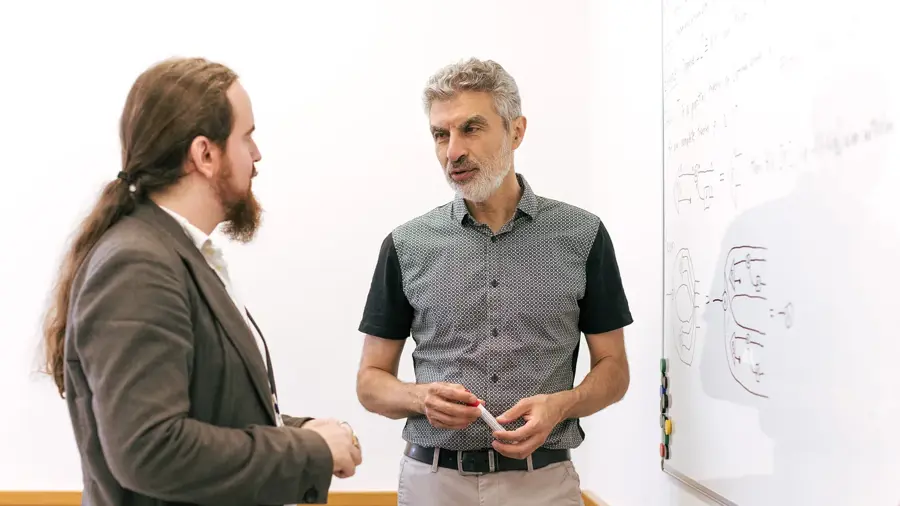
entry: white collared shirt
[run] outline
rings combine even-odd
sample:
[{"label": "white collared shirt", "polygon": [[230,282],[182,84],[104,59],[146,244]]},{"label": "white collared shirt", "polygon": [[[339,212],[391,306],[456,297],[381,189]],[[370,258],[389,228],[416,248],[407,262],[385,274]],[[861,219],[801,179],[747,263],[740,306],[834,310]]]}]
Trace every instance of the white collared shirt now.
[{"label": "white collared shirt", "polygon": [[[266,346],[256,327],[250,319],[245,307],[237,295],[229,276],[227,266],[221,249],[213,243],[212,238],[179,214],[163,206],[158,206],[172,216],[182,227],[201,253],[206,261],[222,280],[231,299],[239,311],[255,339],[264,365],[268,368]],[[272,401],[275,408],[277,425],[282,427],[283,423],[273,390]]]}]

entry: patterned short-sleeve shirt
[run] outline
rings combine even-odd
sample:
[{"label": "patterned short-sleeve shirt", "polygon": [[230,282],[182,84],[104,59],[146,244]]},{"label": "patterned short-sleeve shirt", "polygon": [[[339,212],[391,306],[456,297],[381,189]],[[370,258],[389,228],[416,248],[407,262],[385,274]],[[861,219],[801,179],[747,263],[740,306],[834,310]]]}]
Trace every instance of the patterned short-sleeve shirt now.
[{"label": "patterned short-sleeve shirt", "polygon": [[[516,175],[523,192],[515,216],[496,234],[472,218],[461,196],[396,228],[383,240],[359,330],[363,333],[387,339],[413,338],[415,345],[412,355],[417,383],[446,382],[461,384],[485,402],[485,407],[498,416],[523,398],[539,394],[549,394],[572,388],[581,334],[602,333],[627,326],[632,320],[610,236],[598,216],[571,205],[535,195],[523,176]],[[456,450],[489,448],[493,439],[490,428],[479,419],[464,430],[435,429],[423,415],[408,418],[403,433],[404,440],[425,446]],[[552,431],[543,447],[553,449],[578,447],[585,437],[578,420],[566,420]],[[525,422],[520,421],[508,427],[517,428]]]}]

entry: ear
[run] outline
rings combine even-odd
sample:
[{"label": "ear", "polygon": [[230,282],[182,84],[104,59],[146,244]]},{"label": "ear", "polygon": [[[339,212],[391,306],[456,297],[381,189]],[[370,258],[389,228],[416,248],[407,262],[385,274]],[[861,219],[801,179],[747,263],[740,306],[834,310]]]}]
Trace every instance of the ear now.
[{"label": "ear", "polygon": [[520,146],[524,138],[527,125],[527,117],[521,116],[514,119],[511,124],[511,134],[513,135],[512,144],[512,149],[515,150]]},{"label": "ear", "polygon": [[205,136],[198,136],[192,140],[188,153],[188,162],[196,170],[208,178],[213,178],[219,169],[221,155],[220,149]]}]

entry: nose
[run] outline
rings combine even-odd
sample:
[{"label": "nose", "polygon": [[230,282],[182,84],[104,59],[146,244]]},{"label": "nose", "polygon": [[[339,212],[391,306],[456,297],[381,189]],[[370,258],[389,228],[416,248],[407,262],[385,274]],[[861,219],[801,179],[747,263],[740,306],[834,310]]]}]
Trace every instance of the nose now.
[{"label": "nose", "polygon": [[251,153],[253,162],[256,163],[260,162],[262,158],[260,150],[256,142],[252,140],[252,149]]},{"label": "nose", "polygon": [[467,148],[463,139],[454,134],[451,134],[448,144],[447,155],[449,161],[454,164],[462,162],[467,154]]}]

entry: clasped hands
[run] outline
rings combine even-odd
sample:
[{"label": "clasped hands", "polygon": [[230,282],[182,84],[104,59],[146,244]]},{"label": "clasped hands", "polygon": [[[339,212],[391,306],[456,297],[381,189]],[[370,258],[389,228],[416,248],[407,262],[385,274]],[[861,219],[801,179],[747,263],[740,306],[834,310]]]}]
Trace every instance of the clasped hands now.
[{"label": "clasped hands", "polygon": [[303,429],[313,430],[323,437],[332,454],[334,464],[333,475],[339,478],[347,478],[355,474],[356,467],[360,465],[362,461],[361,449],[359,441],[352,428],[348,423],[331,418],[326,419],[312,419],[302,425]]},{"label": "clasped hands", "polygon": [[[502,426],[523,418],[526,424],[516,430],[508,431],[494,431],[492,446],[498,452],[510,458],[523,459],[530,455],[545,442],[553,428],[563,420],[563,408],[555,396],[543,394],[522,399],[507,411],[496,418]],[[425,389],[423,398],[424,414],[432,425],[439,428],[459,430],[464,429],[481,416],[477,404],[480,400],[463,386],[449,383],[432,383],[421,386]]]}]

